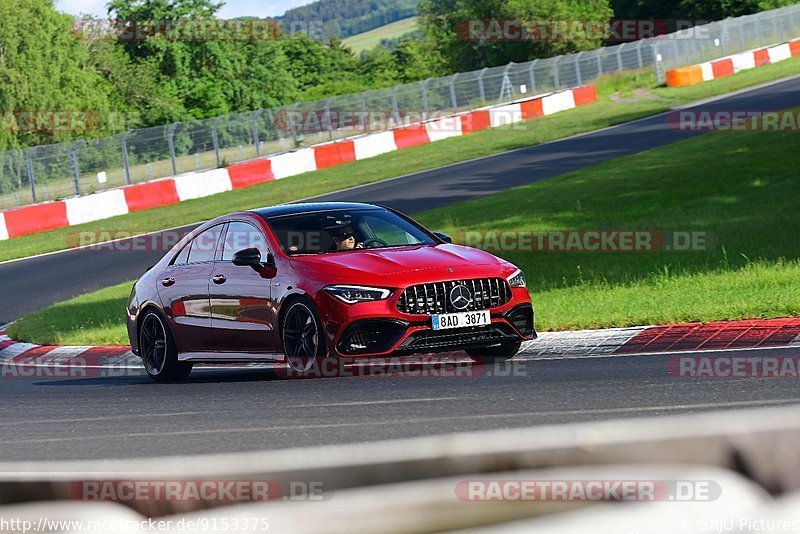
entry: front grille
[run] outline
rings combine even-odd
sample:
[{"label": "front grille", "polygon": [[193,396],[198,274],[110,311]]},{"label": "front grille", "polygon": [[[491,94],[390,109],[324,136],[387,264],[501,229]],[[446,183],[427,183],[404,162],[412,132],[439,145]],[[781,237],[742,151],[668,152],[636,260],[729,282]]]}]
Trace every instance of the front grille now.
[{"label": "front grille", "polygon": [[[422,284],[409,287],[400,296],[397,306],[398,310],[404,313],[426,315],[481,310],[497,307],[509,302],[511,298],[511,291],[504,279],[500,278],[484,278],[477,279],[441,282]],[[451,291],[460,284],[465,285],[472,297],[467,307],[456,308],[450,298]]]}]

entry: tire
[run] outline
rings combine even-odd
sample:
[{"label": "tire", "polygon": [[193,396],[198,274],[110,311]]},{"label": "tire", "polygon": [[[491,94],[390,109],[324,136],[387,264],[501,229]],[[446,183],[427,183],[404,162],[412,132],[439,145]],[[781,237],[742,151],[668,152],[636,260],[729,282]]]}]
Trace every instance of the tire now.
[{"label": "tire", "polygon": [[139,335],[139,349],[145,369],[150,378],[157,382],[175,381],[185,379],[192,372],[193,364],[178,361],[177,349],[170,331],[162,317],[156,312],[151,310],[147,312],[142,320]]},{"label": "tire", "polygon": [[488,365],[506,361],[512,359],[518,352],[521,346],[521,341],[508,342],[493,346],[476,349],[469,349],[465,351],[469,357],[477,363]]},{"label": "tire", "polygon": [[281,336],[286,362],[291,372],[297,376],[303,376],[312,374],[319,369],[317,364],[327,356],[325,336],[323,325],[315,306],[305,299],[292,301],[283,317],[281,328]]}]

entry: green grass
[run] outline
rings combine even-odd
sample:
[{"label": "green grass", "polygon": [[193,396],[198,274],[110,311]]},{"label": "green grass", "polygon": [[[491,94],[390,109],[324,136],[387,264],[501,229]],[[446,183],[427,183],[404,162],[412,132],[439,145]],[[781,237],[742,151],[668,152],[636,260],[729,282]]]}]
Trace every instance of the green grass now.
[{"label": "green grass", "polygon": [[708,239],[706,250],[690,251],[617,252],[511,251],[498,253],[525,270],[538,313],[536,322],[541,329],[565,329],[625,326],[644,324],[790,316],[800,316],[800,217],[800,182],[796,171],[798,133],[750,133],[712,133],[629,157],[617,159],[557,178],[518,188],[476,201],[464,202],[416,216],[427,226],[460,237],[467,231],[534,232],[600,230],[630,230],[670,232],[702,232]]},{"label": "green grass", "polygon": [[381,40],[398,38],[417,29],[418,26],[416,17],[410,17],[374,29],[366,32],[351,36],[343,40],[343,44],[351,48],[354,53],[358,54],[362,51],[374,48],[380,44]]},{"label": "green grass", "polygon": [[125,307],[133,282],[131,281],[77,297],[41,310],[15,323],[8,329],[11,336],[19,340],[27,340],[44,345],[128,345],[125,323]]},{"label": "green grass", "polygon": [[[537,313],[537,327],[541,330],[611,327],[676,322],[800,316],[800,201],[800,183],[797,179],[797,133],[714,133],[692,138],[640,154],[610,161],[576,172],[480,199],[422,213],[416,217],[429,227],[458,237],[468,231],[640,230],[706,232],[710,246],[704,251],[602,252],[496,252],[525,270]],[[124,307],[131,286],[129,282],[47,308],[14,324],[10,330],[14,338],[45,344],[125,344]]]},{"label": "green grass", "polygon": [[[74,235],[83,231],[102,231],[138,234],[205,220],[230,212],[286,202],[419,171],[554,140],[575,134],[594,130],[662,112],[676,106],[764,82],[800,73],[800,58],[794,58],[780,63],[746,71],[733,76],[692,87],[672,89],[657,86],[652,71],[606,76],[598,81],[599,103],[518,124],[480,132],[416,147],[248,188],[85,224],[21,237],[0,242],[0,261],[69,248],[75,245]],[[624,96],[640,87],[651,88],[651,93],[660,99],[643,99],[636,103],[614,103],[609,96],[617,91]]]}]

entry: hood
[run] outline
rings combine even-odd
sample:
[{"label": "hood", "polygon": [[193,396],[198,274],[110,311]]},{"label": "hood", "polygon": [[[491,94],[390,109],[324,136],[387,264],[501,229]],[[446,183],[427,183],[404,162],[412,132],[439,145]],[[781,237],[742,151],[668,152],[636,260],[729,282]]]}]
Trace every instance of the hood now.
[{"label": "hood", "polygon": [[343,277],[362,275],[387,275],[448,268],[462,268],[491,265],[500,266],[501,260],[489,253],[473,248],[450,244],[441,244],[382,249],[369,249],[310,256],[300,256],[291,258],[292,265],[296,268]]}]

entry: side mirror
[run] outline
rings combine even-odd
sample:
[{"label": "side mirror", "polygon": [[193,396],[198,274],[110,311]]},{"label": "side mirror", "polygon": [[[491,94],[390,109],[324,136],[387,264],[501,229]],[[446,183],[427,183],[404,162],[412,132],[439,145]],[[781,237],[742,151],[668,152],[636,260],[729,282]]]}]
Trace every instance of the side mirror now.
[{"label": "side mirror", "polygon": [[235,266],[249,266],[258,270],[261,266],[261,254],[259,250],[255,248],[250,248],[239,251],[235,253],[232,261]]},{"label": "side mirror", "polygon": [[261,258],[261,254],[259,250],[255,248],[250,248],[239,251],[235,253],[232,262],[235,266],[249,266],[259,273],[264,278],[274,278],[277,274],[276,266],[274,258],[270,252],[267,256],[266,262],[262,263]]},{"label": "side mirror", "polygon": [[446,243],[452,243],[452,238],[448,235],[441,232],[434,232],[434,234]]}]

